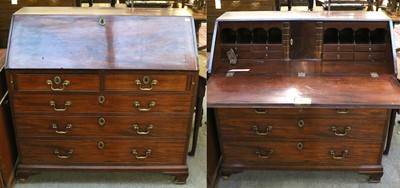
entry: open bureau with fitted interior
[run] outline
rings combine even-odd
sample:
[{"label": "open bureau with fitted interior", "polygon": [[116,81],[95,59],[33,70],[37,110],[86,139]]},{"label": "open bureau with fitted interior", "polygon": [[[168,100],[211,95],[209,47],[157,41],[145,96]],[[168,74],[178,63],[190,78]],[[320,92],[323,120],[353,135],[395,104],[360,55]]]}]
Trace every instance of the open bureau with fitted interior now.
[{"label": "open bureau with fitted interior", "polygon": [[383,174],[382,157],[389,128],[394,125],[395,110],[400,109],[400,86],[396,77],[397,70],[392,21],[380,12],[336,12],[228,12],[218,18],[214,32],[209,70],[210,76],[208,82],[207,105],[213,120],[210,124],[217,127],[222,157],[219,173],[227,179],[231,174],[247,170],[302,170],[355,171],[370,176],[370,182],[379,182]]},{"label": "open bureau with fitted interior", "polygon": [[17,179],[24,180],[30,175],[49,170],[88,170],[153,171],[175,176],[175,183],[185,183],[188,176],[188,168],[186,159],[198,81],[197,51],[193,18],[184,11],[167,9],[110,9],[43,8],[31,7],[22,9],[13,15],[6,66],[6,74],[19,154],[19,161],[16,172]]}]

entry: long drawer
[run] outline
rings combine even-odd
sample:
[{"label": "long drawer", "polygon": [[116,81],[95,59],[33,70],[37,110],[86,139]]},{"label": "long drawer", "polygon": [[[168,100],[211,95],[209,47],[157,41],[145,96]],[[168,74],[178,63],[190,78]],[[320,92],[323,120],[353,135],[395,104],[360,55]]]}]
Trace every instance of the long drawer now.
[{"label": "long drawer", "polygon": [[268,117],[271,115],[303,115],[314,116],[327,115],[332,116],[330,115],[336,116],[339,118],[350,116],[353,118],[356,116],[367,116],[370,118],[382,118],[386,119],[388,114],[388,109],[323,109],[301,108],[292,108],[288,109],[278,108],[257,108],[259,109],[251,108],[223,108],[217,110],[218,116],[237,117],[251,116],[252,118],[257,117]]},{"label": "long drawer", "polygon": [[34,137],[55,137],[59,138],[84,137],[139,137],[144,138],[167,137],[186,137],[190,117],[186,117],[146,116],[139,115],[127,116],[102,116],[97,116],[17,116],[15,119],[15,125],[19,138]]},{"label": "long drawer", "polygon": [[115,113],[120,112],[151,113],[152,112],[187,112],[192,111],[191,106],[191,96],[187,95],[153,95],[149,94],[145,95],[107,94],[107,95],[79,93],[75,94],[30,94],[16,93],[14,95],[13,102],[14,112],[18,114],[20,113],[35,112],[39,113],[50,112],[54,112],[58,114],[67,113],[88,113],[111,112]]},{"label": "long drawer", "polygon": [[382,142],[375,142],[371,141],[365,142],[350,142],[328,141],[308,141],[298,140],[300,141],[286,142],[273,141],[255,142],[238,141],[236,142],[223,142],[224,162],[237,165],[241,164],[248,165],[272,165],[332,165],[369,165],[380,164],[382,149],[381,151]]},{"label": "long drawer", "polygon": [[307,118],[299,119],[291,118],[281,119],[265,118],[249,119],[219,118],[219,125],[222,139],[230,140],[232,138],[256,138],[263,139],[261,138],[286,139],[333,139],[337,138],[338,140],[359,139],[375,139],[382,140],[384,133],[384,128],[387,122],[385,120],[365,119],[327,119]]},{"label": "long drawer", "polygon": [[140,166],[160,164],[184,164],[185,148],[185,141],[166,139],[155,141],[156,140],[140,139],[100,140],[37,140],[20,140],[19,142],[21,162],[25,163],[46,164],[52,164],[56,163],[60,164],[81,163],[91,164],[98,163],[129,163],[129,165],[136,165]]}]

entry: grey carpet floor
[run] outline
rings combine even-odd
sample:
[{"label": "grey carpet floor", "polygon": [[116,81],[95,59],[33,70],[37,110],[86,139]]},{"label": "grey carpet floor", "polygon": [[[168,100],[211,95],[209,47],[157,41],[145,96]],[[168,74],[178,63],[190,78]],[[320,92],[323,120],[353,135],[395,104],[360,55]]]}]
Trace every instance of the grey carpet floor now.
[{"label": "grey carpet floor", "polygon": [[[384,174],[380,183],[369,183],[368,180],[369,176],[356,173],[358,172],[348,171],[335,171],[331,172],[311,171],[245,171],[241,173],[234,174],[227,180],[220,180],[219,183],[218,188],[284,188],[400,188],[400,135],[398,131],[400,131],[400,125],[396,124],[393,135],[392,144],[390,150],[389,155],[383,157]],[[397,116],[397,120],[400,120],[399,116]]]}]

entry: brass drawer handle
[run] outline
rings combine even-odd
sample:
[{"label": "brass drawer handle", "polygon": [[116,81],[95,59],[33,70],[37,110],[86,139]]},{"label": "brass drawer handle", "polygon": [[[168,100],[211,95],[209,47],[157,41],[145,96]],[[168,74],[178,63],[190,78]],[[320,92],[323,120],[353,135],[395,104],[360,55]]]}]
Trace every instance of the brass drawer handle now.
[{"label": "brass drawer handle", "polygon": [[68,107],[72,104],[70,101],[66,101],[63,107],[57,107],[56,103],[54,102],[56,101],[49,101],[49,105],[52,106],[55,111],[66,111]]},{"label": "brass drawer handle", "polygon": [[255,110],[254,109],[255,113],[259,114],[263,114],[267,113],[268,110],[266,109],[258,109],[260,108],[256,109]]},{"label": "brass drawer handle", "polygon": [[57,148],[56,150],[55,148],[54,153],[58,158],[62,159],[66,159],[68,158],[73,154],[74,150],[72,149],[66,151],[66,155],[64,155],[60,154],[59,150]]},{"label": "brass drawer handle", "polygon": [[255,131],[257,135],[263,135],[261,136],[268,135],[269,131],[273,130],[272,129],[272,126],[267,126],[264,132],[259,132],[258,127],[259,126],[255,125],[253,127],[253,131]]},{"label": "brass drawer handle", "polygon": [[150,123],[147,127],[147,131],[140,131],[140,129],[138,125],[136,123],[135,125],[134,123],[133,128],[136,130],[137,134],[142,135],[146,135],[150,133],[150,129],[154,128],[153,127],[152,123],[151,125]]},{"label": "brass drawer handle", "polygon": [[138,157],[138,154],[136,150],[132,150],[132,154],[135,155],[136,158],[139,159],[145,159],[151,154],[151,150],[149,149],[144,153],[146,154],[141,156],[139,155]]},{"label": "brass drawer handle", "polygon": [[55,76],[53,80],[53,81],[51,80],[47,80],[47,84],[51,86],[51,89],[54,91],[61,91],[65,89],[65,86],[67,86],[71,83],[70,82],[69,80],[65,80],[61,85],[63,87],[59,88],[54,88],[53,86],[53,82],[54,80],[54,84],[56,85],[60,85],[61,81],[62,81],[60,77],[59,76]]},{"label": "brass drawer handle", "polygon": [[336,109],[336,112],[339,114],[347,114],[349,111],[349,109]]},{"label": "brass drawer handle", "polygon": [[[155,86],[159,83],[158,82],[157,80],[152,80],[150,84],[150,87],[144,88],[146,87],[142,87],[142,82],[139,80],[135,80],[136,85],[138,85],[140,90],[144,91],[148,91],[153,89],[153,86]],[[144,76],[143,79],[143,84],[148,84],[150,80],[151,79],[147,76]]]},{"label": "brass drawer handle", "polygon": [[150,111],[152,107],[155,107],[156,103],[155,101],[150,101],[149,106],[148,108],[140,108],[141,105],[140,105],[139,101],[135,101],[134,104],[134,105],[138,110],[142,112],[146,112]]},{"label": "brass drawer handle", "polygon": [[254,152],[257,154],[259,158],[266,159],[270,158],[272,155],[274,151],[275,150],[270,149],[269,151],[268,149],[266,155],[261,154],[261,152],[259,151]]},{"label": "brass drawer handle", "polygon": [[330,150],[329,154],[331,155],[333,159],[338,160],[340,160],[344,158],[348,155],[348,150],[345,150],[343,151],[341,156],[336,156],[334,150]]},{"label": "brass drawer handle", "polygon": [[340,60],[341,58],[341,56],[339,55],[337,55],[337,59]]},{"label": "brass drawer handle", "polygon": [[350,132],[351,128],[350,126],[347,126],[344,131],[343,133],[337,133],[337,128],[334,126],[331,128],[333,133],[337,136],[345,136]]},{"label": "brass drawer handle", "polygon": [[54,131],[58,134],[64,134],[68,133],[69,129],[73,128],[72,127],[72,124],[67,124],[67,126],[66,126],[64,131],[60,130],[58,130],[58,126],[57,124],[53,124],[52,123],[51,128],[55,130]]}]

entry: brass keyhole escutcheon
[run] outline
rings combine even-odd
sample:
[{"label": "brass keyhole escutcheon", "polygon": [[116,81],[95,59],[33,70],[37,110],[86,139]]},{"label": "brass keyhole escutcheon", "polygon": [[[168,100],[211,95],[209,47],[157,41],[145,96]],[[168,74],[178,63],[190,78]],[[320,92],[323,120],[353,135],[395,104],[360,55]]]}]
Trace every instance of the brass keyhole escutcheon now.
[{"label": "brass keyhole escutcheon", "polygon": [[299,120],[297,125],[299,125],[297,126],[301,128],[304,127],[305,123],[304,120]]},{"label": "brass keyhole escutcheon", "polygon": [[105,97],[103,96],[99,96],[98,98],[98,102],[101,104],[103,104],[105,101]]},{"label": "brass keyhole escutcheon", "polygon": [[148,84],[150,80],[151,79],[147,76],[144,76],[143,78],[143,82],[144,84]]},{"label": "brass keyhole escutcheon", "polygon": [[60,84],[61,82],[61,78],[59,76],[55,76],[53,80],[56,85]]},{"label": "brass keyhole escutcheon", "polygon": [[105,18],[103,18],[101,17],[98,22],[99,24],[99,25],[103,26],[107,23],[106,22]]},{"label": "brass keyhole escutcheon", "polygon": [[101,117],[100,119],[99,117],[98,123],[100,126],[104,126],[106,122],[105,118]]},{"label": "brass keyhole escutcheon", "polygon": [[101,149],[103,149],[105,145],[106,144],[102,141],[101,140],[98,144],[98,148]]},{"label": "brass keyhole escutcheon", "polygon": [[300,150],[302,150],[304,146],[302,142],[299,142],[297,145],[297,149]]}]

